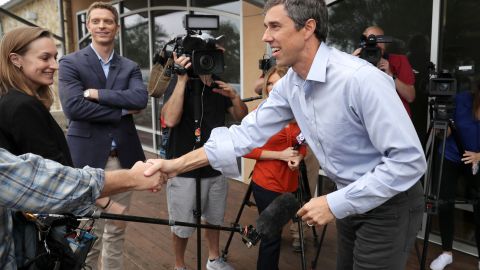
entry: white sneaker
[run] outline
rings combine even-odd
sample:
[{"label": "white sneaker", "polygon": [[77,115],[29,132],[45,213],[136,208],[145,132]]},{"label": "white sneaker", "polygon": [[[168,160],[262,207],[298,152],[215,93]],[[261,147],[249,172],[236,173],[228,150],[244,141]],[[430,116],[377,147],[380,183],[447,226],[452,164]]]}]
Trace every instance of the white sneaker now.
[{"label": "white sneaker", "polygon": [[430,269],[433,270],[443,270],[447,265],[452,263],[453,262],[453,258],[451,254],[443,253],[435,259],[430,265]]},{"label": "white sneaker", "polygon": [[234,268],[223,259],[225,258],[219,257],[213,261],[209,261],[211,260],[207,259],[206,269],[209,270],[234,270]]}]

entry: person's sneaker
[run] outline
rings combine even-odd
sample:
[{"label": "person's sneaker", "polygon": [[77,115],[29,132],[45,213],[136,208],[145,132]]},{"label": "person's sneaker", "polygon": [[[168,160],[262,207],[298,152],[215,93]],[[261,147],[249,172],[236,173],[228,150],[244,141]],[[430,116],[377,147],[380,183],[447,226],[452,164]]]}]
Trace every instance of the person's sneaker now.
[{"label": "person's sneaker", "polygon": [[293,238],[292,245],[293,251],[297,252],[301,252],[301,243],[299,238]]},{"label": "person's sneaker", "polygon": [[433,270],[443,270],[447,265],[452,263],[453,261],[452,255],[451,254],[443,253],[435,259],[430,265],[430,269]]},{"label": "person's sneaker", "polygon": [[187,270],[187,268],[185,267],[178,267],[180,268],[176,267],[175,266],[174,270]]},{"label": "person's sneaker", "polygon": [[218,258],[212,261],[209,259],[207,259],[206,269],[209,270],[234,270],[234,268],[223,259],[225,258],[219,257]]}]

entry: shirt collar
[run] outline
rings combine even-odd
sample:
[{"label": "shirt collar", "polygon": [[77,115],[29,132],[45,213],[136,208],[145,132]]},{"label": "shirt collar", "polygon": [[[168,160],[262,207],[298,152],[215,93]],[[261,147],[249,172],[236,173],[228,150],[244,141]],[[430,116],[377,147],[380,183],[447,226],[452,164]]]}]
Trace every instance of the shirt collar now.
[{"label": "shirt collar", "polygon": [[93,50],[97,56],[100,61],[104,64],[109,64],[113,57],[114,53],[114,51],[112,51],[107,61],[108,62],[104,62],[102,58],[99,54],[94,47],[92,43],[90,43],[90,45]]},{"label": "shirt collar", "polygon": [[[331,50],[323,41],[321,43],[317,51],[307,76],[306,80],[316,81],[321,82],[326,82],[326,72],[328,60]],[[295,80],[297,85],[302,85],[304,81],[296,72]]]},{"label": "shirt collar", "polygon": [[312,63],[312,65],[307,76],[307,80],[311,80],[321,82],[325,82],[326,80],[326,72],[328,60],[331,51],[329,47],[323,42],[321,42],[320,46],[318,49],[314,59]]}]

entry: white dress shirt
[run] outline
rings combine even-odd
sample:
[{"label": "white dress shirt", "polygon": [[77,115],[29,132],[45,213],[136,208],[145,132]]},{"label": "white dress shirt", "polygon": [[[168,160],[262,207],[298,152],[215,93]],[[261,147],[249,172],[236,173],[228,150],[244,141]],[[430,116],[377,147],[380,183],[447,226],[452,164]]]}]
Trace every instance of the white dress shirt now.
[{"label": "white dress shirt", "polygon": [[211,166],[228,176],[239,175],[235,156],[242,156],[255,147],[263,145],[267,139],[284,127],[288,122],[295,118],[303,134],[328,177],[336,183],[338,190],[327,195],[327,201],[332,212],[338,219],[354,214],[364,213],[382,204],[395,195],[408,189],[415,184],[425,172],[426,164],[424,153],[412,123],[396,91],[392,78],[366,61],[329,47],[322,43],[317,52],[305,81],[291,69],[274,87],[268,98],[258,108],[243,119],[241,125],[214,129],[209,140],[205,145],[205,150]]}]

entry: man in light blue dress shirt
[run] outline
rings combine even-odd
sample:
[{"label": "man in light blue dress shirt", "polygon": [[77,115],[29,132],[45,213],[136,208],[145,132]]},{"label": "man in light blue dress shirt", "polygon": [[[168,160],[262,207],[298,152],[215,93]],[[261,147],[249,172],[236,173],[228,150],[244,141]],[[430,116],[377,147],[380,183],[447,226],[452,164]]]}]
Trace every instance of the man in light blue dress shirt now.
[{"label": "man in light blue dress shirt", "polygon": [[327,195],[312,199],[297,214],[310,225],[323,225],[336,220],[338,245],[337,269],[404,269],[411,248],[420,225],[424,203],[420,179],[426,168],[425,156],[413,125],[396,92],[392,78],[364,60],[326,46],[325,41],[328,30],[327,8],[323,0],[268,0],[265,6],[266,13],[264,21],[266,29],[262,39],[270,45],[278,65],[291,66],[290,70],[275,86],[268,99],[243,119],[241,125],[214,129],[208,142],[201,148],[173,160],[151,160],[156,164],[146,171],[147,176],[157,168],[170,176],[208,164],[230,177],[238,174],[235,157],[242,156],[262,144],[295,117],[305,137],[328,177],[336,183],[338,190]]}]

